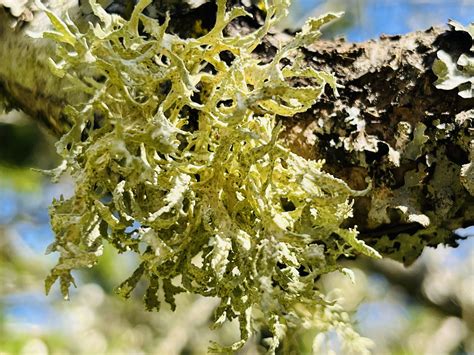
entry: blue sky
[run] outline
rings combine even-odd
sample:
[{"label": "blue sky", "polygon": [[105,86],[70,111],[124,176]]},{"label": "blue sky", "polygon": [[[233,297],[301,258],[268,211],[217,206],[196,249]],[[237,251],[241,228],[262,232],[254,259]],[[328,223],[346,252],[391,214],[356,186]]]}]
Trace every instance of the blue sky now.
[{"label": "blue sky", "polygon": [[294,0],[295,17],[302,23],[307,16],[317,16],[319,11],[336,10],[340,11],[345,8],[347,13],[354,12],[355,24],[345,35],[349,41],[362,41],[380,36],[380,34],[401,34],[416,30],[423,30],[435,25],[442,25],[447,23],[448,19],[453,19],[464,24],[474,21],[474,0],[349,0],[337,0],[329,1],[325,8],[321,5],[327,2],[319,0]]}]

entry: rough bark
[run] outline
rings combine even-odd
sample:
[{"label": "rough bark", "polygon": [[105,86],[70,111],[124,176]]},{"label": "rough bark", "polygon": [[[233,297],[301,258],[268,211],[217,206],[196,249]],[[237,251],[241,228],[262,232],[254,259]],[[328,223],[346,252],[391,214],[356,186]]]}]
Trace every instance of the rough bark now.
[{"label": "rough bark", "polygon": [[[304,52],[309,65],[333,71],[342,85],[339,99],[329,98],[316,104],[311,111],[293,119],[286,127],[287,140],[298,154],[311,158],[324,158],[331,173],[344,179],[354,188],[363,189],[369,176],[374,186],[369,194],[355,200],[353,223],[358,225],[366,241],[401,261],[411,263],[421,252],[423,245],[435,246],[441,242],[456,245],[453,230],[462,226],[466,227],[474,222],[474,200],[459,179],[461,166],[470,163],[469,146],[473,139],[474,99],[463,99],[454,91],[437,90],[433,83],[437,80],[431,69],[439,49],[447,50],[451,53],[465,52],[471,47],[472,39],[462,33],[438,28],[432,28],[426,31],[413,33],[403,36],[382,36],[379,40],[356,44],[341,42],[319,42]],[[402,131],[409,126],[412,133]],[[417,134],[425,137],[417,142]]]},{"label": "rough bark", "polygon": [[[329,93],[309,111],[284,122],[286,129],[283,137],[296,153],[310,159],[326,159],[328,171],[343,179],[356,189],[365,189],[369,183],[373,186],[368,194],[354,200],[354,217],[346,224],[357,225],[365,241],[391,257],[409,264],[415,260],[426,245],[433,246],[443,243],[455,246],[457,237],[452,230],[474,224],[474,195],[465,179],[468,173],[472,174],[473,144],[474,98],[461,98],[455,90],[447,91],[435,89],[436,77],[431,69],[438,50],[442,49],[456,57],[470,51],[473,39],[465,32],[432,27],[424,32],[417,32],[402,36],[383,36],[379,39],[361,43],[347,43],[343,41],[320,41],[302,50],[308,65],[334,73],[341,86],[338,99]],[[67,131],[71,124],[63,113],[64,107],[81,99],[76,93],[68,91],[66,81],[53,76],[47,67],[48,58],[54,55],[54,46],[48,40],[28,38],[27,32],[40,32],[48,27],[44,14],[35,11],[22,22],[11,28],[12,14],[0,7],[0,96],[5,97],[8,108],[20,109],[44,124],[52,134],[59,136]],[[267,37],[255,53],[264,61],[274,54],[278,41],[284,41],[290,34],[279,32]],[[199,9],[177,18],[174,28],[180,30],[180,19],[187,22],[209,15],[209,9]],[[251,9],[257,15],[255,21],[238,21],[229,31],[244,31],[258,24],[258,9]],[[66,5],[60,5],[63,12],[68,7],[73,18],[80,21],[80,11],[73,0]],[[50,6],[59,6],[60,2],[50,1]],[[212,19],[207,21],[212,27]]]}]

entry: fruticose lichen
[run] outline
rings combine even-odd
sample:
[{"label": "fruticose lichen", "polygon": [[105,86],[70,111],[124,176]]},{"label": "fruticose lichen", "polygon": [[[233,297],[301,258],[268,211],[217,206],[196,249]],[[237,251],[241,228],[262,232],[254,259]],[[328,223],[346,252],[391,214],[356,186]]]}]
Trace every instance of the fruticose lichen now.
[{"label": "fruticose lichen", "polygon": [[[75,124],[58,142],[57,148],[64,161],[53,173],[57,176],[68,171],[76,181],[75,193],[71,198],[54,200],[50,210],[51,222],[57,240],[48,249],[60,253],[59,261],[46,280],[47,292],[58,279],[64,297],[74,282],[71,270],[95,265],[102,252],[104,242],[108,242],[120,252],[134,251],[141,261],[133,275],[118,287],[118,293],[128,298],[140,279],[148,280],[149,285],[144,297],[146,308],[160,310],[159,289],[163,290],[165,301],[175,308],[175,294],[188,292],[221,299],[213,317],[216,326],[237,318],[240,324],[241,340],[227,349],[236,350],[261,326],[267,327],[273,335],[268,341],[269,352],[274,352],[288,328],[316,327],[322,331],[334,329],[346,340],[345,345],[355,351],[363,351],[368,342],[348,327],[348,317],[319,291],[315,281],[320,275],[337,270],[350,274],[339,262],[340,257],[363,254],[379,258],[379,253],[359,240],[356,228],[342,228],[340,224],[352,214],[351,197],[365,193],[352,190],[342,181],[323,171],[324,161],[307,160],[294,154],[279,141],[280,125],[276,123],[276,116],[292,116],[311,107],[328,84],[337,94],[333,75],[303,66],[300,59],[282,62],[289,52],[316,40],[321,26],[338,16],[331,14],[307,22],[300,33],[280,48],[270,63],[262,64],[253,53],[270,28],[286,14],[289,4],[286,0],[265,1],[266,17],[263,26],[250,34],[232,37],[224,35],[224,28],[237,17],[250,15],[242,8],[236,7],[226,12],[226,0],[219,0],[215,26],[207,33],[197,38],[184,39],[167,32],[168,17],[163,24],[142,14],[150,0],[141,0],[128,21],[107,13],[92,0],[90,5],[100,21],[82,34],[70,19],[61,20],[44,8],[56,30],[43,35],[58,42],[57,58],[51,61],[51,69],[57,76],[70,78],[71,88],[83,90],[90,98],[83,104],[67,108],[66,113]],[[304,78],[306,85],[293,85],[289,78]]]}]

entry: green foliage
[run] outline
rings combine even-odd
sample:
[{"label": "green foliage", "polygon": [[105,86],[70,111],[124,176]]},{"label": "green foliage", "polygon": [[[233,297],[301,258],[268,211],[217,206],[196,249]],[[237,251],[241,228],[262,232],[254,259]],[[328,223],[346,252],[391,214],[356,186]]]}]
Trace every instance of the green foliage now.
[{"label": "green foliage", "polygon": [[[145,295],[146,308],[159,310],[161,288],[166,302],[175,307],[175,295],[183,291],[221,299],[213,317],[216,326],[237,318],[240,324],[241,340],[227,350],[237,350],[258,327],[265,326],[273,333],[268,342],[270,353],[275,350],[288,329],[315,326],[323,331],[336,329],[354,350],[366,342],[342,324],[348,324],[348,317],[316,288],[315,281],[320,275],[343,268],[338,261],[340,257],[361,254],[379,257],[378,252],[357,239],[358,230],[342,228],[340,224],[352,214],[351,197],[365,193],[351,190],[344,182],[323,171],[323,161],[306,160],[290,152],[278,139],[281,126],[276,123],[276,116],[292,116],[311,107],[328,84],[337,92],[333,75],[304,66],[300,57],[283,66],[282,59],[302,45],[314,42],[320,35],[319,28],[338,16],[332,14],[309,20],[295,38],[282,46],[270,63],[262,64],[253,53],[270,28],[287,13],[288,2],[283,0],[267,3],[265,24],[253,33],[234,37],[224,35],[224,29],[234,18],[250,15],[241,7],[226,12],[225,0],[219,0],[215,27],[202,37],[184,39],[166,32],[169,18],[162,24],[141,14],[150,1],[141,0],[128,21],[107,13],[92,0],[91,7],[101,22],[83,33],[67,18],[63,21],[45,9],[56,30],[43,35],[59,43],[56,61],[51,61],[51,68],[56,75],[69,78],[72,88],[88,94],[90,99],[81,105],[66,108],[66,113],[76,124],[56,145],[64,161],[53,173],[56,177],[67,170],[75,178],[76,190],[72,198],[55,200],[50,208],[51,222],[56,238],[48,250],[60,252],[59,261],[46,281],[47,292],[58,278],[65,298],[72,280],[71,269],[95,266],[106,240],[121,252],[134,251],[142,261],[132,276],[118,287],[117,292],[127,298],[142,278],[150,283]],[[302,78],[305,85],[292,85],[290,78]]]}]

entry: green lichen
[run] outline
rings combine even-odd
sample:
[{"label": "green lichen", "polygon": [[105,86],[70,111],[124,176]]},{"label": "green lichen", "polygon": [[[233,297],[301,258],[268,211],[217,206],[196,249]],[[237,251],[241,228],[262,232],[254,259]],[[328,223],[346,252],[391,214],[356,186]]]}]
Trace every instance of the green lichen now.
[{"label": "green lichen", "polygon": [[[64,165],[52,172],[56,177],[67,170],[77,182],[72,198],[55,200],[50,208],[51,222],[57,240],[48,249],[60,253],[59,261],[46,280],[47,292],[58,279],[65,298],[72,280],[71,269],[95,266],[106,241],[122,252],[134,251],[142,261],[134,274],[117,288],[118,293],[127,298],[142,278],[150,282],[145,297],[146,308],[159,310],[158,289],[163,289],[166,302],[175,307],[174,296],[183,291],[221,299],[213,317],[216,326],[237,318],[240,324],[241,340],[227,349],[236,351],[261,325],[270,329],[269,350],[273,353],[288,329],[315,326],[322,331],[338,329],[349,346],[358,350],[367,343],[349,328],[340,326],[348,323],[347,316],[319,291],[314,281],[319,275],[341,269],[339,257],[361,254],[379,258],[378,252],[357,239],[358,230],[341,228],[341,223],[352,215],[351,197],[365,193],[353,191],[342,181],[323,171],[323,161],[306,160],[294,154],[279,141],[280,125],[276,123],[276,116],[292,116],[311,107],[328,84],[336,92],[335,80],[332,75],[303,66],[299,58],[283,66],[282,59],[299,47],[314,42],[320,35],[319,28],[338,16],[333,14],[309,20],[293,40],[282,46],[269,64],[262,64],[253,53],[270,28],[285,15],[289,4],[284,0],[266,1],[266,18],[262,27],[249,35],[224,36],[224,29],[234,18],[250,15],[240,6],[226,11],[225,0],[219,0],[215,27],[202,37],[185,39],[167,32],[168,18],[162,25],[141,13],[151,1],[141,0],[128,21],[107,13],[92,0],[91,7],[101,22],[82,34],[70,19],[61,20],[44,8],[56,30],[43,35],[58,42],[57,59],[51,61],[51,69],[56,75],[69,78],[73,89],[89,94],[90,100],[65,110],[75,126],[56,144]],[[307,86],[293,86],[290,78],[304,78]]]}]

